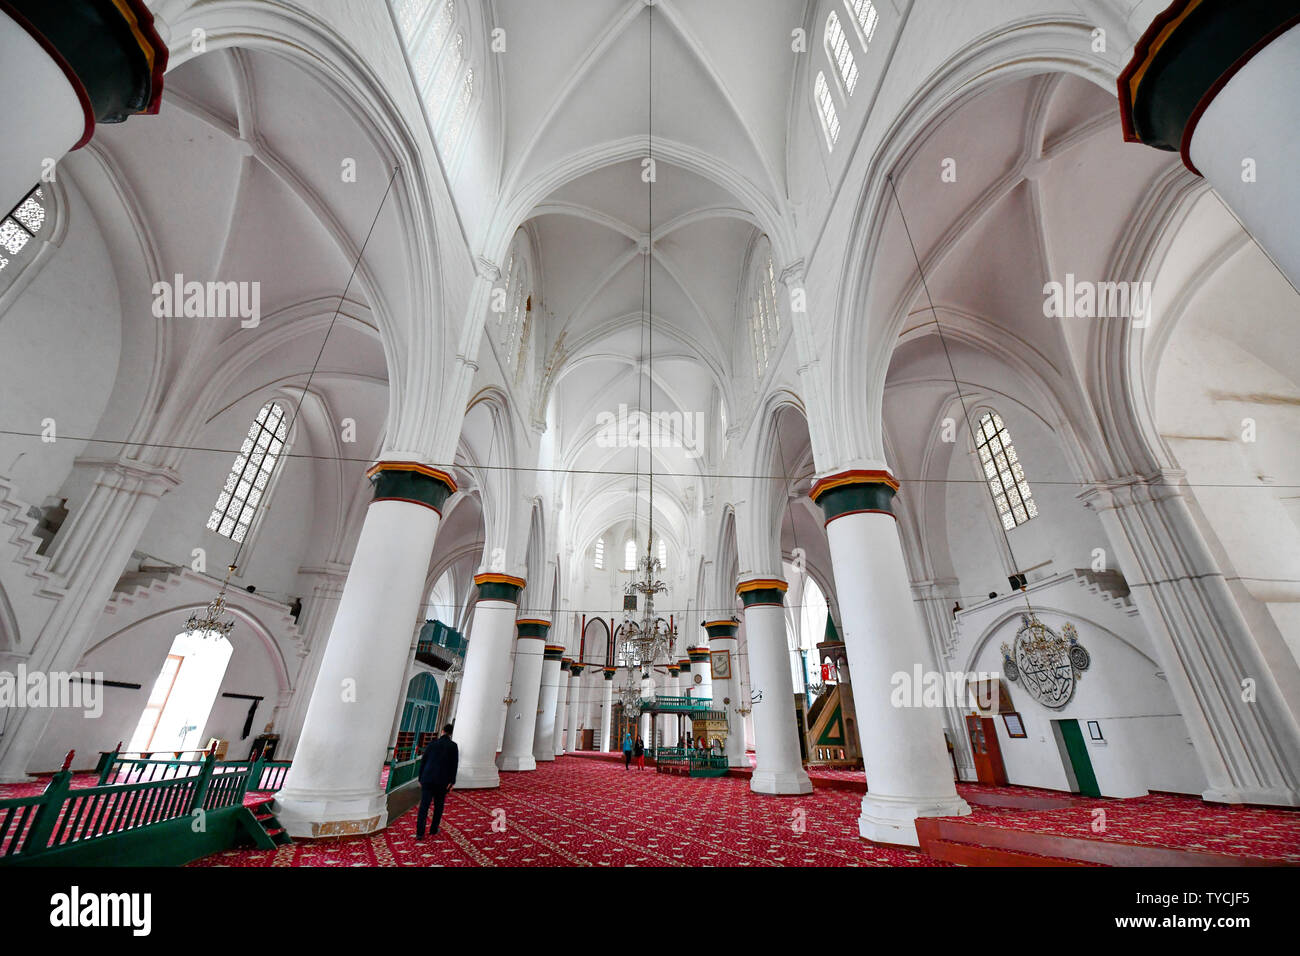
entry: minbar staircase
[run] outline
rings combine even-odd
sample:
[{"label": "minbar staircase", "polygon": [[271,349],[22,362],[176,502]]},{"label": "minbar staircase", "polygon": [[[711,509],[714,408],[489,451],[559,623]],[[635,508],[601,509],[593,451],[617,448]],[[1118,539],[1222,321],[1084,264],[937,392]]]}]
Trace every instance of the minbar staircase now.
[{"label": "minbar staircase", "polygon": [[273,849],[293,842],[270,808],[272,802],[268,800],[245,808],[248,816],[240,821],[246,834],[257,849]]}]

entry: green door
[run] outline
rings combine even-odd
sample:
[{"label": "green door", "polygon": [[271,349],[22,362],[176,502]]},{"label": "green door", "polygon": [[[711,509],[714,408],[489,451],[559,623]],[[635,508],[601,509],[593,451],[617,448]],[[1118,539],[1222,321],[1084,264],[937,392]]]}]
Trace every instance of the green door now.
[{"label": "green door", "polygon": [[1082,795],[1097,797],[1101,795],[1082,734],[1077,720],[1070,719],[1058,721],[1079,789]]}]

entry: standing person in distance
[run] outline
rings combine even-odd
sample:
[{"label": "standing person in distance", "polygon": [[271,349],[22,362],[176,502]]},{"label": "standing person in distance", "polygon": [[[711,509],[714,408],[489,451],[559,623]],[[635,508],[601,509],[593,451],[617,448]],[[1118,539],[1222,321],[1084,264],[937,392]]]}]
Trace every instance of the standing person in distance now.
[{"label": "standing person in distance", "polygon": [[434,808],[434,812],[430,837],[438,834],[446,796],[454,785],[458,764],[458,748],[452,738],[453,724],[446,724],[441,735],[428,745],[421,761],[419,773],[421,788],[421,798],[417,819],[416,840],[424,840],[426,819],[430,803]]},{"label": "standing person in distance", "polygon": [[622,749],[625,761],[625,770],[629,770],[633,752],[633,741],[630,732],[625,732],[622,742]]}]

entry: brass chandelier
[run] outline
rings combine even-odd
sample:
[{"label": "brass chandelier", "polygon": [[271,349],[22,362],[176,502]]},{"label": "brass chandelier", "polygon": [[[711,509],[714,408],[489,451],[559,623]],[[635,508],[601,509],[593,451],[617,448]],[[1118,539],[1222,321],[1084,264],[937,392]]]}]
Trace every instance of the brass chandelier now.
[{"label": "brass chandelier", "polygon": [[[640,577],[632,580],[626,587],[625,593],[634,600],[626,603],[634,606],[639,605],[643,608],[639,620],[633,620],[630,607],[626,610],[621,630],[621,655],[629,670],[629,683],[631,667],[640,667],[643,679],[649,676],[649,671],[656,659],[669,657],[675,646],[677,631],[674,623],[656,616],[654,607],[655,595],[666,591],[669,587],[659,576],[663,568],[653,552],[653,509],[650,514],[646,553],[638,562]],[[651,472],[651,502],[653,502],[653,472]],[[636,601],[636,595],[644,595],[644,602]]]},{"label": "brass chandelier", "polygon": [[226,576],[216,597],[211,601],[201,617],[197,612],[186,621],[186,634],[192,636],[224,638],[237,626],[234,620],[222,620],[226,612],[225,593],[231,575],[237,566],[233,564],[228,567]]}]

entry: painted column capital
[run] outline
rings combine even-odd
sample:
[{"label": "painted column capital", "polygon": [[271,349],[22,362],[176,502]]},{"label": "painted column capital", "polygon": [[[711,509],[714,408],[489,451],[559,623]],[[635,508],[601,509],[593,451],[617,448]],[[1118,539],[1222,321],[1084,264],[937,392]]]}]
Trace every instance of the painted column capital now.
[{"label": "painted column capital", "polygon": [[544,651],[544,661],[553,661],[558,663],[562,660],[565,649],[564,645],[558,645],[546,644]]},{"label": "painted column capital", "polygon": [[526,581],[522,578],[496,573],[482,573],[474,576],[473,581],[479,590],[478,601],[495,600],[518,604],[520,593],[526,585]]},{"label": "painted column capital", "polygon": [[586,666],[580,663],[575,662],[570,664],[570,671],[573,677],[581,676]]},{"label": "painted column capital", "polygon": [[706,622],[702,624],[709,636],[710,641],[729,639],[737,639],[738,622],[730,619]]},{"label": "painted column capital", "polygon": [[447,498],[456,491],[456,482],[447,472],[415,462],[383,460],[376,463],[366,473],[374,488],[373,502],[384,501],[405,501],[426,507],[441,515],[441,509]]},{"label": "painted column capital", "polygon": [[709,649],[706,647],[696,647],[688,649],[689,660],[693,663],[707,663],[709,660]]},{"label": "painted column capital", "polygon": [[618,668],[611,666],[605,666],[602,668],[604,680],[612,682]]},{"label": "painted column capital", "polygon": [[520,619],[516,621],[518,639],[536,639],[545,641],[549,630],[551,626],[551,622],[541,619],[533,619]]},{"label": "painted column capital", "polygon": [[897,479],[886,470],[872,469],[854,469],[824,476],[815,482],[810,492],[810,498],[821,507],[825,516],[825,524],[849,514],[866,513],[881,513],[894,516],[892,501],[900,485]]},{"label": "painted column capital", "polygon": [[680,672],[687,673],[691,672],[692,661],[693,659],[689,657],[683,657],[677,662],[677,666]]},{"label": "painted column capital", "polygon": [[777,578],[753,578],[739,583],[737,587],[737,593],[740,597],[746,609],[756,606],[782,606],[784,602],[784,595],[788,588],[787,582]]},{"label": "painted column capital", "polygon": [[6,0],[0,7],[42,47],[63,72],[83,106],[84,126],[82,136],[72,149],[83,147],[93,137],[96,122],[121,123],[134,114],[158,114],[169,52],[154,25],[154,17],[143,0],[117,0],[107,3],[52,3],[47,0]]},{"label": "painted column capital", "polygon": [[1185,167],[1200,176],[1190,156],[1190,146],[1200,118],[1224,86],[1257,54],[1300,21],[1294,0],[1239,0],[1233,3],[1211,3],[1200,0],[1175,0],[1164,12],[1157,16],[1137,42],[1131,60],[1118,77],[1118,92],[1124,140],[1180,153]]}]

